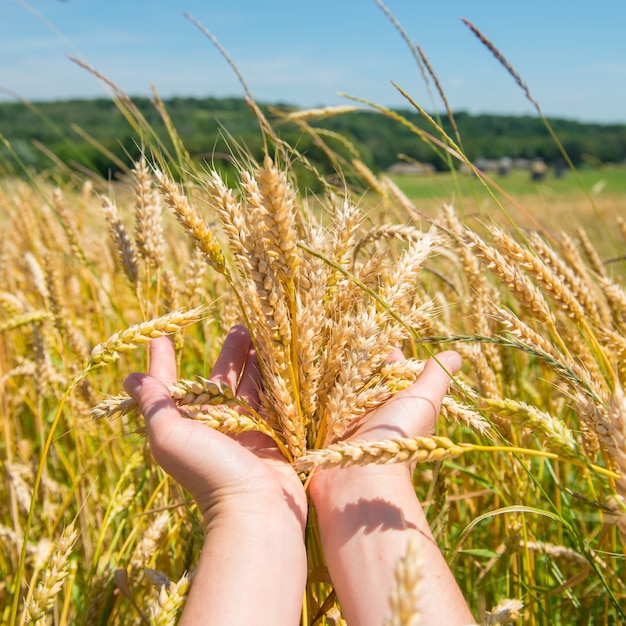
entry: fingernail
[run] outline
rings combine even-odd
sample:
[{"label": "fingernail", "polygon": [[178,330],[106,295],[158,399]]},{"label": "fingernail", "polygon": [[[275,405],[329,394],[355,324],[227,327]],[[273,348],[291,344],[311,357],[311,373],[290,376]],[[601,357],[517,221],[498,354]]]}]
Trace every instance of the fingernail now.
[{"label": "fingernail", "polygon": [[447,351],[444,356],[444,364],[450,372],[450,373],[454,374],[460,370],[462,365],[462,357],[457,352],[453,351]]},{"label": "fingernail", "polygon": [[127,376],[124,382],[124,388],[129,395],[135,400],[141,391],[142,383],[141,379],[138,375],[132,374]]}]

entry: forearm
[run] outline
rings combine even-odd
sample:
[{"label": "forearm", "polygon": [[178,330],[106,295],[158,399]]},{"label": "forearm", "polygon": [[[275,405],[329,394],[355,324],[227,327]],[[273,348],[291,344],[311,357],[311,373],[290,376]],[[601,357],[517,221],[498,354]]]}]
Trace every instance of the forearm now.
[{"label": "forearm", "polygon": [[180,625],[184,626],[248,624],[274,626],[278,624],[297,625],[300,619],[302,598],[306,580],[306,562],[302,526],[284,501],[262,509],[246,507],[215,516],[209,523],[201,556]]},{"label": "forearm", "polygon": [[420,602],[421,614],[425,623],[450,624],[472,624],[473,620],[456,582],[432,536],[421,507],[417,499],[406,466],[372,466],[331,470],[315,478],[311,485],[311,494],[316,508],[322,543],[332,581],[342,607],[342,612],[351,626],[380,626],[389,612],[389,596],[395,584],[394,574],[397,561],[405,554],[410,540],[416,541],[424,568]]}]

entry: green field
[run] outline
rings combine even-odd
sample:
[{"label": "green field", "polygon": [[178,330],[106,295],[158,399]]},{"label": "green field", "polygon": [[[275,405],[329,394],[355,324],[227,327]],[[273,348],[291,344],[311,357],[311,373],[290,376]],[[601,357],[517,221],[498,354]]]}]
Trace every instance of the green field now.
[{"label": "green field", "polygon": [[[580,168],[577,173],[567,172],[563,178],[557,178],[549,171],[544,180],[537,182],[532,181],[527,171],[514,171],[505,176],[497,175],[489,176],[494,183],[519,199],[528,199],[528,196],[555,197],[571,194],[584,195],[584,190],[595,196],[626,193],[626,168],[618,166],[608,166],[600,168]],[[470,197],[475,194],[487,195],[485,188],[472,176],[446,172],[423,176],[395,175],[391,177],[411,199],[426,199],[451,200],[457,197]]]}]

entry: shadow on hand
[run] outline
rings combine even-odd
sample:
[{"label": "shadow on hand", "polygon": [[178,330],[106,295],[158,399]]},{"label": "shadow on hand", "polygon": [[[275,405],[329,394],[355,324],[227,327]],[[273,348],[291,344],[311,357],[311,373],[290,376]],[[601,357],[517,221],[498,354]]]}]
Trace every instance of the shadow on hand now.
[{"label": "shadow on hand", "polygon": [[368,534],[378,531],[416,529],[415,525],[407,521],[402,510],[390,502],[381,498],[371,499],[360,498],[357,502],[346,505],[342,510],[335,513],[336,516],[341,516],[345,524],[344,536],[341,537],[342,542],[346,541],[355,534],[360,531]]}]

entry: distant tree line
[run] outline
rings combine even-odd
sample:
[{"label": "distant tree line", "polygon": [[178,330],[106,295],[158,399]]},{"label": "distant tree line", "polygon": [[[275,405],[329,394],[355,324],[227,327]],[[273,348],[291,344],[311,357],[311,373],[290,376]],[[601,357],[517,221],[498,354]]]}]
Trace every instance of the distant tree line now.
[{"label": "distant tree line", "polygon": [[[18,162],[39,172],[59,161],[72,167],[86,168],[106,177],[113,176],[141,152],[141,139],[111,99],[97,99],[34,103],[0,103],[0,158],[0,172],[19,173]],[[263,151],[263,138],[257,121],[243,98],[173,98],[165,101],[165,107],[186,149],[195,160],[226,164],[239,148],[259,158]],[[343,142],[333,138],[335,132],[346,138],[358,152],[361,160],[376,171],[383,170],[402,158],[431,164],[441,170],[451,167],[442,151],[434,149],[431,143],[423,141],[406,126],[391,118],[375,112],[359,111],[313,122],[316,128],[334,132],[321,136],[334,151],[345,158],[352,158],[352,150]],[[463,150],[469,159],[507,157],[530,159],[542,158],[547,164],[554,163],[561,155],[541,119],[530,116],[473,115],[461,111],[454,114],[456,130],[447,118],[440,119],[443,130],[457,141],[457,129]],[[625,162],[626,158],[626,125],[585,123],[560,119],[549,119],[550,124],[575,165]],[[333,166],[326,153],[313,136],[295,124],[283,122],[275,113],[294,109],[285,105],[261,106],[281,137],[316,165],[322,173],[331,173]],[[148,98],[136,98],[132,101],[165,145],[172,148],[162,117]],[[416,127],[436,135],[436,131],[418,112],[401,111],[402,116]]]}]

